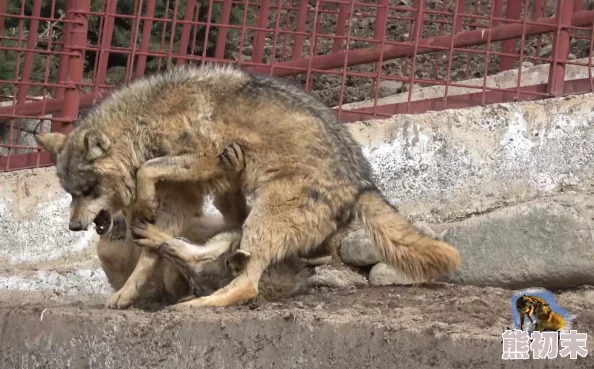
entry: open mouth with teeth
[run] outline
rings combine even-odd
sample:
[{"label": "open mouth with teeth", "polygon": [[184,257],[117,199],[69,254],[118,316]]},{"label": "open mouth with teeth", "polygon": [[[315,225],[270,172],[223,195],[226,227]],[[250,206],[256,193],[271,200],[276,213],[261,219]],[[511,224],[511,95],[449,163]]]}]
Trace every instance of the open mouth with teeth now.
[{"label": "open mouth with teeth", "polygon": [[95,217],[94,221],[96,233],[99,235],[103,235],[110,231],[113,223],[112,218],[109,212],[104,210],[101,210],[97,216]]}]

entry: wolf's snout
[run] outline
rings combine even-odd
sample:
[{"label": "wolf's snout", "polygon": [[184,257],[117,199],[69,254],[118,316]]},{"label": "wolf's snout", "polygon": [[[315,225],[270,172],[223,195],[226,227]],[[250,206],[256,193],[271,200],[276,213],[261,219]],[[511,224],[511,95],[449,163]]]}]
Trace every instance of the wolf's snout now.
[{"label": "wolf's snout", "polygon": [[69,230],[72,231],[79,231],[83,230],[83,226],[81,221],[75,221],[69,223]]}]

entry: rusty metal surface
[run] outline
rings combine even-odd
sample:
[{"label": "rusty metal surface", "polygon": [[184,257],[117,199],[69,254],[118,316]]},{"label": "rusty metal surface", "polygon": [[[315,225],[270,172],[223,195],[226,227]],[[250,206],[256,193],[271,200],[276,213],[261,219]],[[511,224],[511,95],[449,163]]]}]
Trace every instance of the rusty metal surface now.
[{"label": "rusty metal surface", "polygon": [[[381,118],[397,114],[466,107],[502,102],[531,100],[594,91],[591,51],[594,41],[592,30],[594,10],[584,10],[584,0],[445,0],[438,2],[423,0],[400,1],[300,0],[102,0],[29,1],[0,0],[0,57],[9,61],[14,69],[9,76],[0,75],[0,145],[0,171],[51,165],[52,159],[31,141],[29,125],[37,121],[36,130],[67,131],[78,117],[80,109],[91,107],[119,86],[154,72],[185,64],[230,63],[249,70],[288,78],[321,97],[329,106],[335,106],[341,120]],[[550,65],[548,83],[531,86],[522,85],[522,68],[517,68],[525,62]],[[389,105],[377,103],[386,82],[401,83],[407,101]],[[500,88],[486,82],[494,72],[519,69],[513,85]],[[413,100],[414,88],[444,85],[442,96]],[[588,64],[570,59],[571,48],[577,41],[589,46]],[[566,81],[565,75],[568,65],[583,66],[589,77]],[[343,109],[344,104],[368,99],[372,102],[365,108]],[[472,89],[467,94],[450,96],[453,87]],[[468,84],[465,79],[483,78],[482,84]],[[126,34],[120,33],[123,23],[129,28]]]}]

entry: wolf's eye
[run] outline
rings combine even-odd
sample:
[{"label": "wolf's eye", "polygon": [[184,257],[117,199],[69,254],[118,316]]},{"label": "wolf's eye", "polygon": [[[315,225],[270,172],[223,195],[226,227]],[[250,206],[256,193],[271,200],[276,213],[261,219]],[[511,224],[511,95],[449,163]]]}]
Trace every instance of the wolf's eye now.
[{"label": "wolf's eye", "polygon": [[92,187],[87,187],[82,193],[83,196],[86,197],[90,196],[92,192]]}]

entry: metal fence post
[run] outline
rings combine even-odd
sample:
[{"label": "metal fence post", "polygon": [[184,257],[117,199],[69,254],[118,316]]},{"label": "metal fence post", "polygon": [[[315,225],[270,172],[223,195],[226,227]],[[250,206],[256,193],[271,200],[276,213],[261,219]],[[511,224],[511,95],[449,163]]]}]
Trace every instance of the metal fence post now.
[{"label": "metal fence post", "polygon": [[571,0],[558,0],[557,13],[557,25],[555,35],[553,42],[552,59],[550,66],[547,92],[555,97],[562,96],[563,92],[565,77],[565,66],[568,58],[570,45],[570,34],[568,26],[570,26],[573,13],[573,4]]},{"label": "metal fence post", "polygon": [[[65,45],[65,49],[70,53],[68,61],[68,70],[65,83],[65,88],[63,109],[62,113],[64,118],[73,122],[78,118],[79,107],[81,96],[80,85],[83,79],[85,49],[87,42],[88,18],[88,14],[90,10],[90,0],[75,0],[69,10],[73,21],[70,31],[69,43]],[[71,128],[71,125],[64,127],[60,130],[67,130]]]}]

